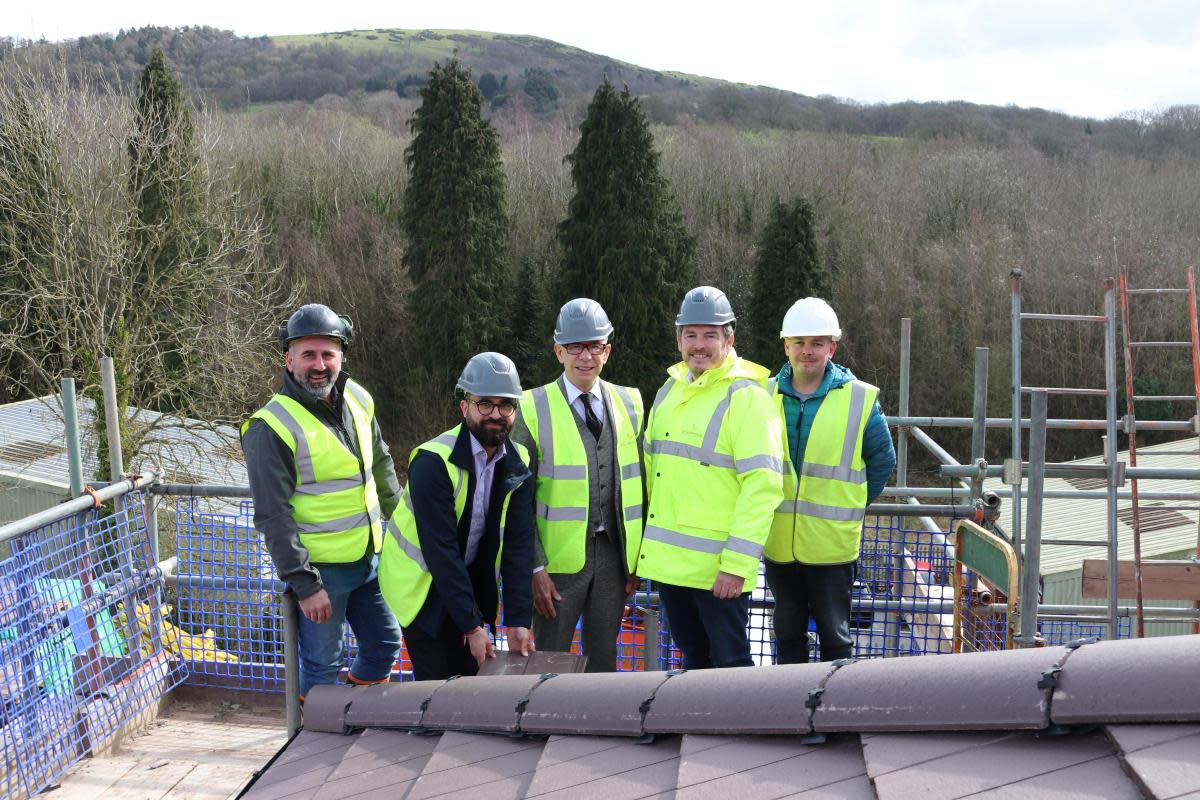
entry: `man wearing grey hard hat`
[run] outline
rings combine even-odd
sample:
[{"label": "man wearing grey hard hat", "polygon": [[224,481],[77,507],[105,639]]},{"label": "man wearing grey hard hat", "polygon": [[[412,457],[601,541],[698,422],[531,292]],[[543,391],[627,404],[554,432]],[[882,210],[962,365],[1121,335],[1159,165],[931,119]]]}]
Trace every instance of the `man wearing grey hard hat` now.
[{"label": "man wearing grey hard hat", "polygon": [[644,496],[639,440],[644,412],[639,390],[605,382],[599,377],[610,355],[613,327],[604,309],[594,299],[576,298],[563,305],[556,321],[553,350],[564,371],[554,382],[524,392],[515,437],[529,448],[536,478],[535,515],[537,530],[533,584],[535,642],[542,651],[568,651],[577,625],[582,616],[581,638],[589,672],[611,672],[616,670],[616,646],[626,601],[637,584],[636,560],[641,541]]},{"label": "man wearing grey hard hat", "polygon": [[400,622],[416,681],[476,674],[486,658],[496,657],[489,627],[495,630],[502,579],[504,622],[510,650],[528,655],[535,650],[530,629],[532,609],[530,578],[533,554],[533,483],[525,447],[509,440],[522,390],[514,363],[501,353],[485,352],[470,358],[457,383],[462,424],[415,448],[410,458],[409,477],[402,502],[389,522],[380,561],[379,578],[384,597]]}]

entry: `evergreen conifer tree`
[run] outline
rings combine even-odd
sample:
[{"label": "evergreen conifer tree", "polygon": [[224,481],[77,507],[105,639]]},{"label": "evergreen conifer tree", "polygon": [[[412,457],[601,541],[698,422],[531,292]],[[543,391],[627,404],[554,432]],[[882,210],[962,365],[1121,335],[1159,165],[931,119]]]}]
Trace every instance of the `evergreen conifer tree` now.
[{"label": "evergreen conifer tree", "polygon": [[[133,316],[151,315],[148,327],[164,331],[163,354],[166,370],[186,376],[195,356],[187,339],[206,321],[212,287],[205,273],[208,230],[205,208],[207,177],[198,149],[191,109],[179,79],[167,63],[161,47],[155,46],[140,78],[127,150],[130,163],[129,182],[135,217],[131,229],[131,246],[136,282],[155,299],[141,308],[128,309],[127,327],[134,331],[147,326]],[[179,398],[166,397],[166,406],[178,407]]]},{"label": "evergreen conifer tree", "polygon": [[745,352],[750,358],[772,368],[782,362],[783,356],[778,335],[784,314],[797,299],[810,296],[831,300],[829,275],[819,260],[813,228],[813,210],[807,199],[797,196],[789,204],[776,199],[768,220],[759,237],[754,265],[753,292],[748,316],[752,322],[749,331],[752,335]]},{"label": "evergreen conifer tree", "polygon": [[516,284],[521,290],[513,293],[512,332],[512,343],[510,355],[517,365],[523,384],[526,388],[542,384],[552,371],[552,332],[555,320],[554,313],[547,298],[546,269],[527,256],[522,262],[517,274]]},{"label": "evergreen conifer tree", "polygon": [[665,367],[679,359],[674,347],[673,322],[684,293],[691,287],[696,247],[659,167],[659,159],[645,115],[627,89],[617,92],[606,77],[595,93],[580,128],[582,137],[569,159],[575,191],[558,231],[562,257],[557,296],[550,299],[553,307],[575,297],[589,297],[602,303],[614,326],[614,341],[619,348],[606,368],[604,377],[652,392],[661,384]]},{"label": "evergreen conifer tree", "polygon": [[410,176],[404,192],[402,216],[407,245],[404,258],[413,286],[410,298],[410,360],[429,372],[432,392],[448,391],[467,360],[478,352],[500,348],[507,341],[510,304],[505,259],[507,220],[505,209],[505,183],[498,133],[480,114],[482,96],[466,68],[456,58],[434,67],[421,93],[422,103],[409,123],[414,137],[405,154]]}]

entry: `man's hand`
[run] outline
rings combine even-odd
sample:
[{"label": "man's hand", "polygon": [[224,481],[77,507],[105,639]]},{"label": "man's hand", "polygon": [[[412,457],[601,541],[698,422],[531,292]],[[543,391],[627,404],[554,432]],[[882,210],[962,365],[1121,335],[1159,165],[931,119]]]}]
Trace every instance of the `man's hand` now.
[{"label": "man's hand", "polygon": [[331,616],[331,604],[328,593],[322,588],[316,593],[298,601],[301,612],[313,623],[320,624],[329,620]]},{"label": "man's hand", "polygon": [[712,589],[714,596],[720,599],[731,599],[739,596],[742,592],[744,581],[742,577],[723,572],[719,572]]},{"label": "man's hand", "polygon": [[531,655],[535,652],[535,648],[533,638],[530,629],[522,627],[511,627],[506,630],[509,649],[510,652],[517,652],[525,656]]},{"label": "man's hand", "polygon": [[549,619],[555,618],[557,614],[553,601],[561,601],[562,598],[549,574],[543,569],[533,574],[533,600],[535,610],[542,616]]},{"label": "man's hand", "polygon": [[464,635],[464,637],[472,655],[478,664],[481,668],[486,658],[496,658],[493,641],[484,626],[480,626]]},{"label": "man's hand", "polygon": [[636,575],[630,575],[625,584],[626,602],[628,602],[633,596],[641,581],[640,577]]}]

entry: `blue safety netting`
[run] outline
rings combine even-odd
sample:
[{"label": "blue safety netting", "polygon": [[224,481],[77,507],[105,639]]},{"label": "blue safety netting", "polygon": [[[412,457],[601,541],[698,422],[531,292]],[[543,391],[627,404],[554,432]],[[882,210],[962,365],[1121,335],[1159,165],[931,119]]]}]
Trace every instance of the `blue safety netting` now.
[{"label": "blue safety netting", "polygon": [[0,565],[0,742],[4,758],[0,770],[0,798],[27,797],[55,783],[76,761],[106,746],[116,733],[182,680],[182,670],[171,660],[162,635],[162,576],[152,559],[141,492],[135,492],[118,499],[116,510],[77,513],[10,539]]}]

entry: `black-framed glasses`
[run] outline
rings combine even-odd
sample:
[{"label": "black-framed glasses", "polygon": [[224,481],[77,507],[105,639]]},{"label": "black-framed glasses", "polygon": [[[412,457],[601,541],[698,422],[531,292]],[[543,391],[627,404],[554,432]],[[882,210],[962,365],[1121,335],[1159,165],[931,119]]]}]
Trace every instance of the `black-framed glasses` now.
[{"label": "black-framed glasses", "polygon": [[519,406],[515,401],[507,399],[497,403],[487,399],[474,400],[468,399],[477,409],[481,415],[486,416],[490,415],[494,409],[499,411],[500,415],[505,418],[513,416]]},{"label": "black-framed glasses", "polygon": [[576,343],[564,345],[564,349],[571,355],[580,355],[586,347],[589,353],[595,356],[602,354],[609,345],[605,342],[592,342],[590,343]]}]

